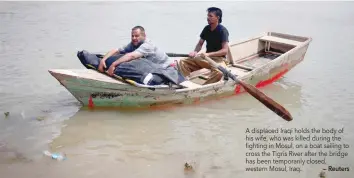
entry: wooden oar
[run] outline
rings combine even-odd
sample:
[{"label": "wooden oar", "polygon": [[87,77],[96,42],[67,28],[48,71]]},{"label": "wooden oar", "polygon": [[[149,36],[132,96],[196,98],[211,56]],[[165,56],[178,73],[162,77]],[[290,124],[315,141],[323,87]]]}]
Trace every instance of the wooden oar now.
[{"label": "wooden oar", "polygon": [[230,72],[224,68],[220,65],[219,65],[214,61],[208,57],[205,57],[205,58],[213,67],[218,68],[221,72],[222,70],[223,74],[228,76],[238,83],[250,94],[278,115],[284,119],[288,121],[290,121],[293,119],[290,113],[282,106],[269,97],[252,85],[246,83],[242,81],[237,79],[235,75],[234,75]]},{"label": "wooden oar", "polygon": [[[226,75],[242,86],[247,92],[266,106],[278,115],[284,119],[288,121],[290,121],[293,119],[290,113],[282,106],[266,95],[252,85],[245,83],[242,81],[237,79],[235,75],[228,71],[223,67],[208,57],[204,58],[214,67],[218,69],[225,75]],[[185,54],[167,53],[167,54],[172,56],[170,57],[186,57],[189,55]]]},{"label": "wooden oar", "polygon": [[165,53],[170,57],[189,57],[189,55],[187,54],[171,53]]}]

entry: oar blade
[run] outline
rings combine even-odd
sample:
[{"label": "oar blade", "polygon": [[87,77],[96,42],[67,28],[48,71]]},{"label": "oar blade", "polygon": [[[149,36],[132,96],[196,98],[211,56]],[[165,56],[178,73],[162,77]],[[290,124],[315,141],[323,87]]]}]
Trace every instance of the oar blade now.
[{"label": "oar blade", "polygon": [[282,106],[266,95],[260,91],[255,87],[251,85],[244,83],[244,82],[239,80],[239,84],[241,84],[245,90],[255,98],[258,100],[278,115],[284,119],[288,121],[294,120],[293,119],[290,113]]},{"label": "oar blade", "polygon": [[219,65],[214,61],[208,57],[205,57],[206,60],[213,66],[221,70],[224,75],[227,75],[235,81],[241,84],[246,91],[274,112],[285,120],[290,121],[293,119],[289,112],[283,107],[279,104],[267,96],[255,87],[251,85],[247,84],[242,81],[238,80],[235,75],[234,75],[229,71],[228,71],[220,65]]}]

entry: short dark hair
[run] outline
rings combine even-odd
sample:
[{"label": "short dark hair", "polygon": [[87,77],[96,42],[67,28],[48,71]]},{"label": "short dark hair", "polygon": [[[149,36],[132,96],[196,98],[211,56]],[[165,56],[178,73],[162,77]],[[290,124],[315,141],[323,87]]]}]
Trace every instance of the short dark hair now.
[{"label": "short dark hair", "polygon": [[140,29],[141,33],[145,34],[145,29],[141,26],[136,26],[132,28],[132,32],[134,30]]},{"label": "short dark hair", "polygon": [[211,12],[215,13],[215,15],[219,17],[219,23],[223,22],[222,21],[222,10],[219,8],[215,7],[211,7],[207,9],[208,14],[209,13]]}]

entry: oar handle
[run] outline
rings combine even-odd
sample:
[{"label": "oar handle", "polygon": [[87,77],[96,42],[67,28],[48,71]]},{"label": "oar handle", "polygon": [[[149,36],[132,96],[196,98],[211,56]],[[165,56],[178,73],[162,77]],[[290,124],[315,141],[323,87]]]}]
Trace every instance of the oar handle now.
[{"label": "oar handle", "polygon": [[187,54],[171,53],[165,53],[170,57],[189,57],[189,55]]}]

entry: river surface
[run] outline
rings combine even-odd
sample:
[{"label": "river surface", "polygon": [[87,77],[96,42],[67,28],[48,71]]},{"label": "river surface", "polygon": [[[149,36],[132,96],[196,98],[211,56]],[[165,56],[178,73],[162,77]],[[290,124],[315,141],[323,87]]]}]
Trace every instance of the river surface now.
[{"label": "river surface", "polygon": [[[354,112],[354,59],[354,2],[137,2],[0,2],[0,170],[2,178],[15,178],[66,177],[70,178],[89,177],[147,177],[151,178],[182,177],[220,178],[243,177],[272,177],[276,176],[299,177],[318,177],[319,171],[329,165],[350,167],[350,172],[328,172],[329,177],[346,178],[352,177],[354,169],[354,125],[352,120]],[[83,49],[93,52],[105,52],[113,48],[119,47],[129,42],[131,28],[136,25],[144,25],[148,37],[167,52],[186,53],[194,49],[201,31],[206,24],[206,9],[211,6],[219,6],[223,11],[223,25],[229,29],[231,41],[237,41],[255,36],[264,31],[273,31],[308,36],[313,39],[307,52],[304,61],[275,83],[261,89],[265,93],[280,103],[291,112],[294,118],[291,122],[284,121],[248,94],[243,94],[233,97],[197,105],[174,108],[168,110],[132,112],[110,111],[90,111],[82,109],[79,102],[47,72],[50,68],[84,68],[76,56],[76,52]],[[250,151],[245,148],[245,128],[344,128],[341,142],[353,146],[345,150],[350,154],[344,158],[331,156],[326,158],[326,165],[304,165],[300,173],[294,172],[246,172],[245,152]],[[67,159],[63,161],[55,161],[42,155],[45,150],[66,153]],[[194,167],[195,172],[187,174],[183,171],[185,161],[191,163]],[[4,112],[10,112],[9,116],[5,117]]]}]

